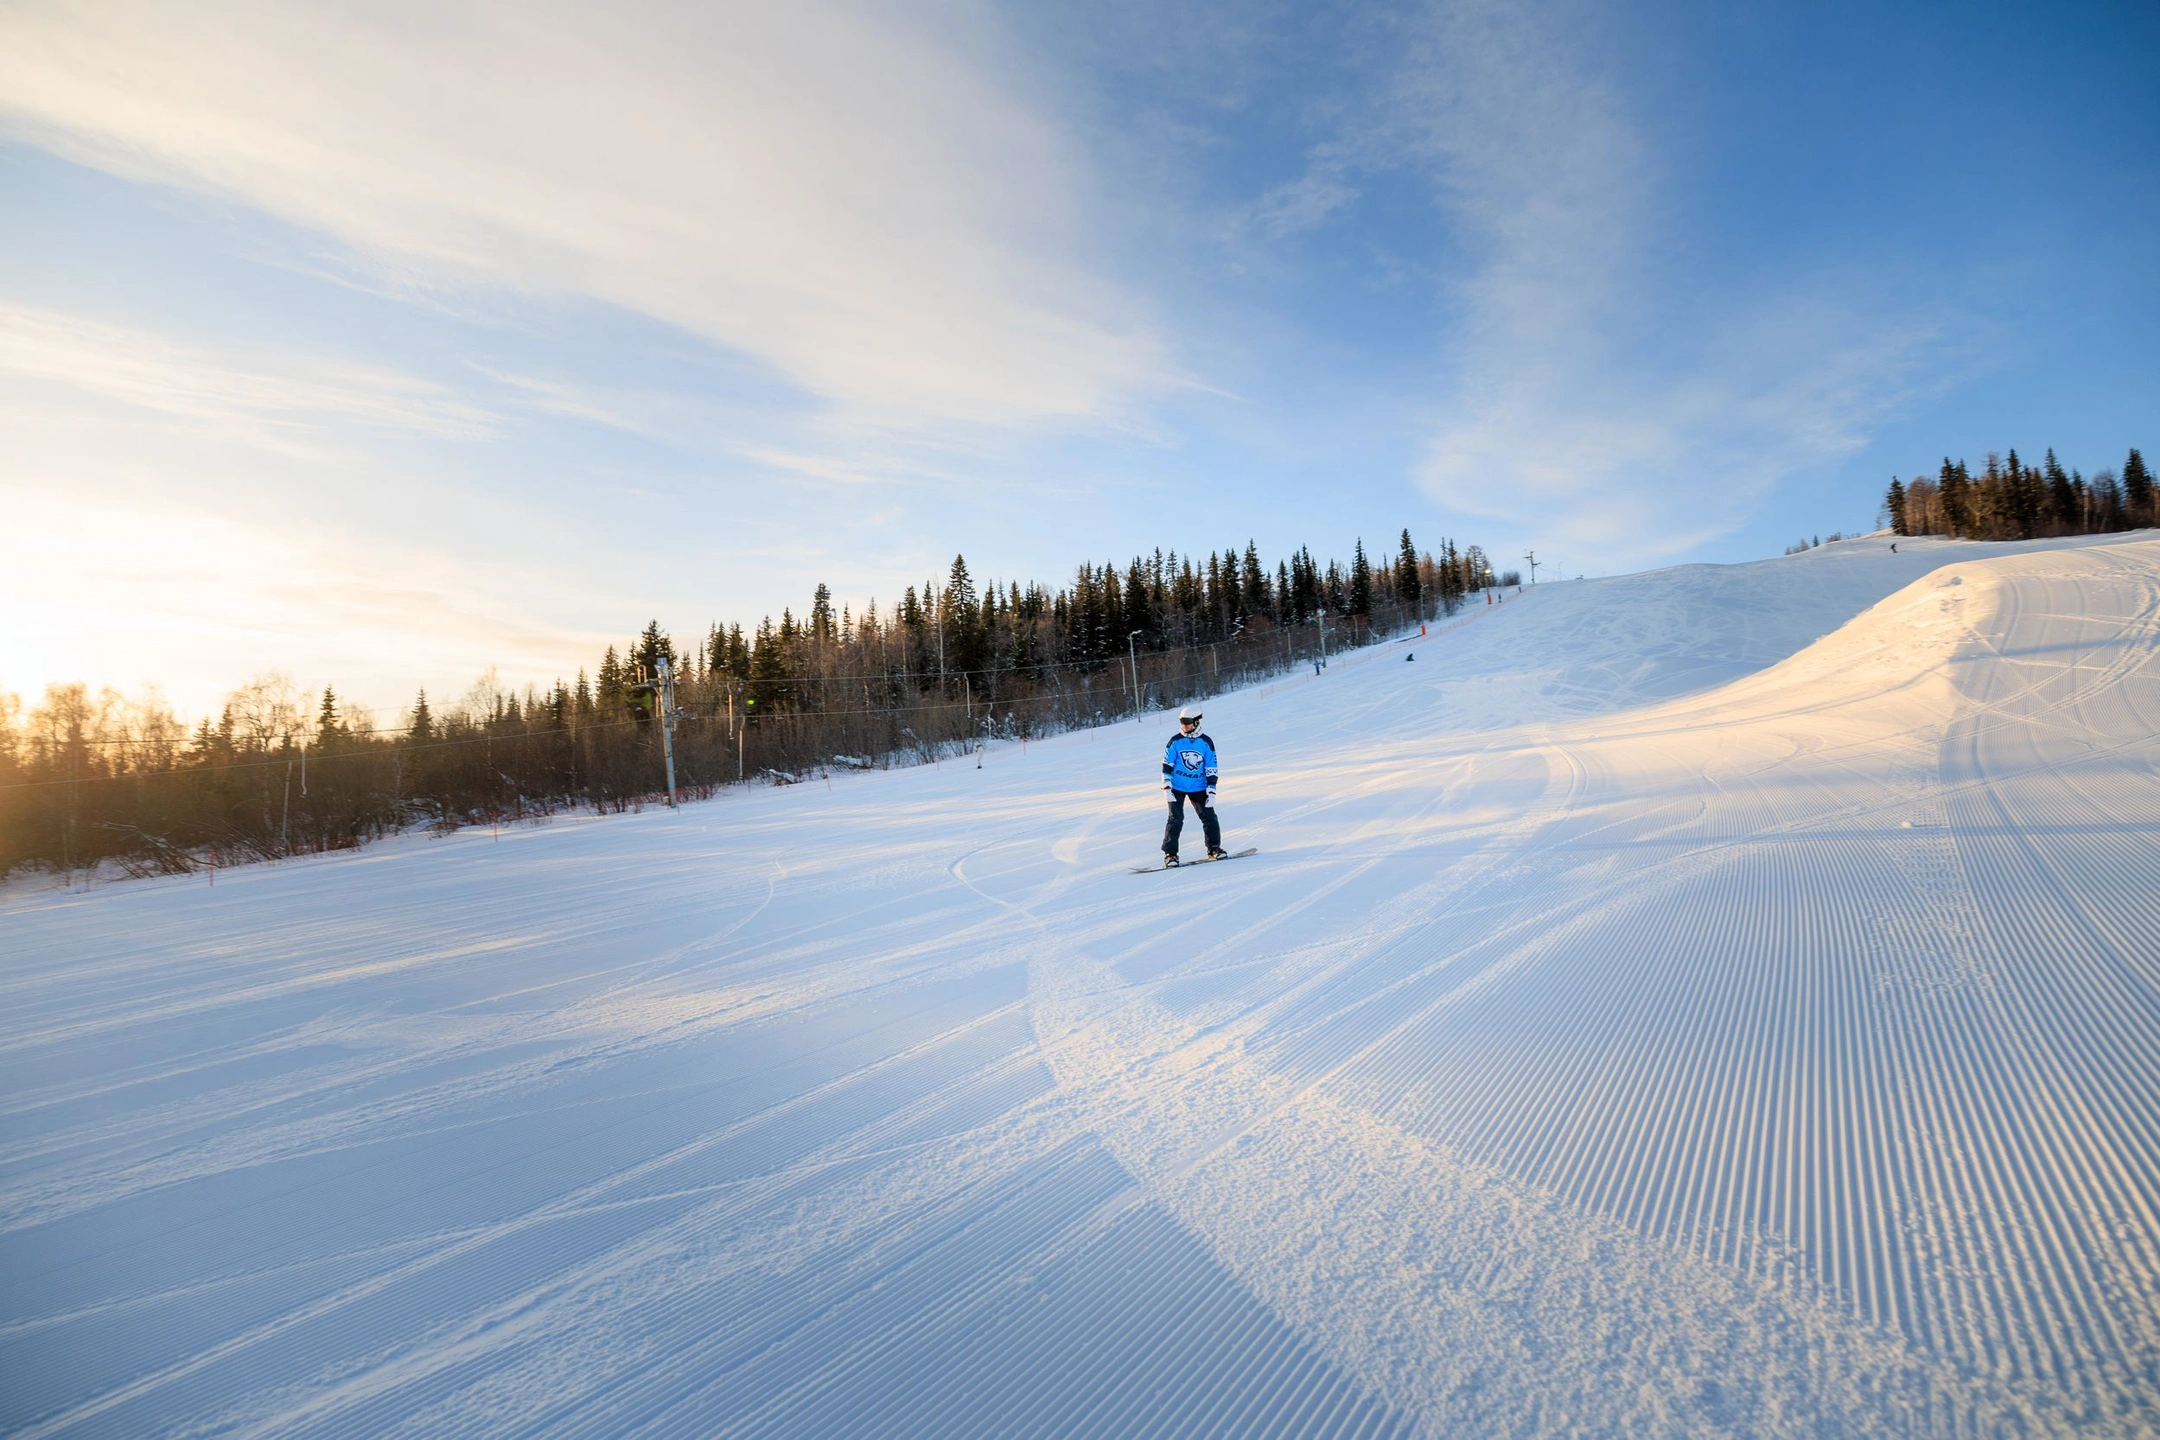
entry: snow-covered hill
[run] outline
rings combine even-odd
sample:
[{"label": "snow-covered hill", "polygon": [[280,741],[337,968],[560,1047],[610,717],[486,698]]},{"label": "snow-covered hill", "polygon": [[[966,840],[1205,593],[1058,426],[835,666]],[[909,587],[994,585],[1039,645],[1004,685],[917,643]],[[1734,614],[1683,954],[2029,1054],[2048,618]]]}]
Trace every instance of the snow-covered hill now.
[{"label": "snow-covered hill", "polygon": [[1776,561],[1555,585],[1209,705],[1230,841],[1262,852],[1224,867],[1134,877],[1159,838],[1158,720],[991,751],[986,763],[854,776],[659,813],[385,846],[341,859],[12,899],[0,922],[0,1431],[19,1435],[1865,1434],[2150,1433],[2160,1408],[2160,539],[2012,545],[1855,541]]}]

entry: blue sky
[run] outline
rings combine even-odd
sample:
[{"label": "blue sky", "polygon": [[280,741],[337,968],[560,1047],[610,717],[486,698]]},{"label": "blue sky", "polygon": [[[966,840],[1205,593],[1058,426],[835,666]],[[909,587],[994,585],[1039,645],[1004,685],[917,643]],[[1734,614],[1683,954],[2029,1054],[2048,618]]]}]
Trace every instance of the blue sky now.
[{"label": "blue sky", "polygon": [[191,715],[269,667],[393,711],[417,684],[453,696],[490,665],[513,684],[568,674],[654,615],[680,633],[802,605],[820,579],[845,600],[888,602],[965,552],[979,576],[1060,579],[1074,562],[1154,548],[1387,546],[1399,528],[1553,560],[1569,575],[1773,555],[1796,536],[1870,525],[1887,478],[2010,445],[2092,471],[2155,439],[2160,12],[2139,6],[1282,5],[719,5],[331,7],[18,4],[0,15],[0,449],[10,525],[0,547],[0,687],[32,696],[54,679],[161,689]]}]

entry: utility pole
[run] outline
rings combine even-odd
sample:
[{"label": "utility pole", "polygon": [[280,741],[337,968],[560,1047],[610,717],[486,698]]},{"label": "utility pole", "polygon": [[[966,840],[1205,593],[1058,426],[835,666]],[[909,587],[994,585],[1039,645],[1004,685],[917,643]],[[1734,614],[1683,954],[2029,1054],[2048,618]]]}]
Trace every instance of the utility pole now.
[{"label": "utility pole", "polygon": [[674,725],[680,714],[675,704],[673,667],[669,658],[664,654],[657,658],[657,697],[662,729],[669,808],[677,808],[677,791],[672,748],[672,733]]},{"label": "utility pole", "polygon": [[1129,670],[1137,724],[1143,723],[1137,681],[1135,637],[1143,631],[1135,630],[1128,633]]},{"label": "utility pole", "polygon": [[1532,584],[1536,584],[1536,570],[1539,562],[1536,559],[1534,549],[1526,553],[1525,558],[1530,565],[1532,572]]}]

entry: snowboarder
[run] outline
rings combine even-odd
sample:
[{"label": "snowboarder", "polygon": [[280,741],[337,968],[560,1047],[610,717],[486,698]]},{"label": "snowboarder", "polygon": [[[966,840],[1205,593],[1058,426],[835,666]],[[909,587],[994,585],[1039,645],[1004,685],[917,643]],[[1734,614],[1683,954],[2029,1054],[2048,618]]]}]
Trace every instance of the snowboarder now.
[{"label": "snowboarder", "polygon": [[1227,858],[1222,846],[1218,819],[1212,803],[1218,781],[1217,754],[1210,738],[1197,729],[1203,714],[1198,706],[1186,705],[1179,714],[1179,731],[1167,742],[1163,763],[1163,792],[1170,808],[1162,844],[1165,867],[1179,865],[1179,842],[1184,820],[1184,805],[1189,801],[1202,820],[1208,860]]}]

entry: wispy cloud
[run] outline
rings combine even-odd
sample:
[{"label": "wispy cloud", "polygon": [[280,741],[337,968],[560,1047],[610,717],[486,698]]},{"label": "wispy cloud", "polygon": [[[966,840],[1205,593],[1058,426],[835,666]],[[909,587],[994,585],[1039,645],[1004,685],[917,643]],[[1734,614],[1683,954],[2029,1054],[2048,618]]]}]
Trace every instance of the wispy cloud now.
[{"label": "wispy cloud", "polygon": [[1941,326],[1924,315],[1870,311],[1830,275],[1784,277],[1773,292],[1721,297],[1671,263],[1683,210],[1644,122],[1595,56],[1597,13],[1581,6],[1445,0],[1412,29],[1395,83],[1366,140],[1368,160],[1425,166],[1467,266],[1450,281],[1463,318],[1445,344],[1447,380],[1436,401],[1419,478],[1431,494],[1460,511],[1500,519],[1605,555],[1642,558],[1676,554],[1734,527],[1777,480],[1853,452],[1913,395],[1922,368],[1943,361]]},{"label": "wispy cloud", "polygon": [[229,434],[254,435],[284,449],[300,443],[299,432],[329,422],[348,422],[450,437],[475,437],[492,433],[491,417],[441,387],[413,377],[315,355],[241,357],[175,341],[152,332],[45,309],[0,303],[0,379],[51,383],[145,410],[217,425]]},{"label": "wispy cloud", "polygon": [[1270,235],[1281,237],[1316,228],[1357,200],[1359,192],[1347,179],[1345,161],[1334,146],[1323,146],[1304,174],[1265,193],[1252,207],[1249,219]]},{"label": "wispy cloud", "polygon": [[479,373],[510,390],[520,404],[532,410],[595,424],[645,438],[668,440],[676,439],[676,430],[649,413],[666,402],[664,397],[615,391],[604,392],[564,381],[483,369]]},{"label": "wispy cloud", "polygon": [[827,0],[743,7],[640,2],[596,11],[480,1],[408,12],[239,0],[207,10],[140,1],[102,6],[23,5],[0,16],[0,123],[17,136],[113,172],[235,199],[334,236],[422,285],[471,284],[591,297],[656,317],[759,359],[849,414],[888,425],[962,422],[1003,426],[1114,417],[1170,370],[1143,305],[1091,265],[1089,170],[1060,131],[1012,88],[1027,68],[982,14],[943,11],[948,35],[921,14]]},{"label": "wispy cloud", "polygon": [[[514,683],[540,683],[571,673],[611,638],[543,617],[568,607],[517,596],[507,567],[377,535],[357,554],[332,517],[318,524],[256,523],[161,499],[154,483],[129,487],[124,501],[86,509],[48,474],[34,468],[9,500],[12,524],[0,539],[0,652],[0,689],[35,695],[44,684],[92,676],[124,687],[155,679],[190,716],[212,712],[222,692],[253,668],[297,667],[309,684],[335,683],[341,693],[389,710],[423,684],[438,694],[455,693],[486,665],[499,665]],[[69,577],[64,598],[55,593],[56,577]]]}]

